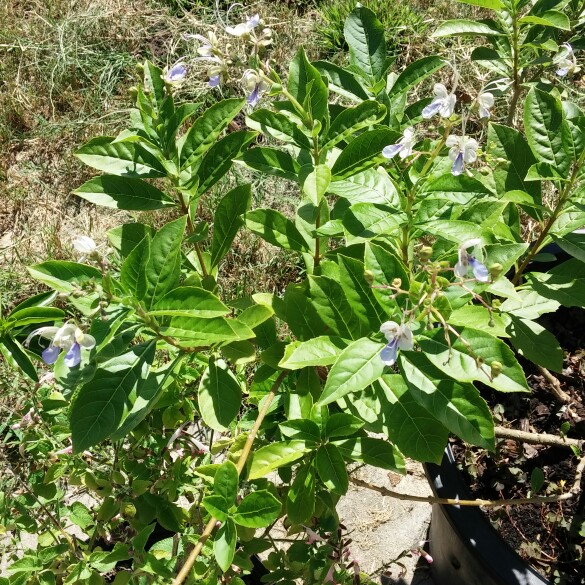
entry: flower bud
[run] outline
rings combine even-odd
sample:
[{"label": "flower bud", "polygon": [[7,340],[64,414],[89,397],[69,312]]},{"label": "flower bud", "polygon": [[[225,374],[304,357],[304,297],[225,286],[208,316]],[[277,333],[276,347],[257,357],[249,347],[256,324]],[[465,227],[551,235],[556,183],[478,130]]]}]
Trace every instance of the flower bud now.
[{"label": "flower bud", "polygon": [[499,263],[494,263],[494,264],[490,266],[490,274],[491,280],[495,280],[500,276],[503,271],[503,266]]},{"label": "flower bud", "polygon": [[400,288],[402,283],[402,282],[401,278],[394,278],[392,282],[392,287],[396,288]]},{"label": "flower bud", "polygon": [[419,250],[418,255],[420,259],[420,260],[425,261],[429,260],[431,257],[433,253],[433,251],[432,247],[428,246],[424,246]]},{"label": "flower bud", "polygon": [[373,272],[369,270],[366,270],[363,275],[367,283],[368,281],[368,284],[373,285],[373,284],[375,280],[375,276]]},{"label": "flower bud", "polygon": [[494,378],[498,376],[502,371],[503,367],[501,363],[497,361],[493,361],[490,365],[492,378]]}]

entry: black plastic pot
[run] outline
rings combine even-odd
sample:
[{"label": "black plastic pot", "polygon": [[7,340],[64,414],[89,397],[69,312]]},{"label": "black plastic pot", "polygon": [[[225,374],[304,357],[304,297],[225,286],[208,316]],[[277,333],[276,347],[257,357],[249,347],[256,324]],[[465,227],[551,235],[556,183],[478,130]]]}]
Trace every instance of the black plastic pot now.
[{"label": "black plastic pot", "polygon": [[[478,508],[433,504],[432,516],[429,532],[430,553],[434,560],[431,566],[432,574],[437,585],[553,585],[546,579],[531,567],[508,545],[504,542],[488,520]],[[434,494],[442,498],[472,499],[461,474],[457,469],[453,453],[448,445],[445,452],[441,465],[425,464],[425,471]]]}]

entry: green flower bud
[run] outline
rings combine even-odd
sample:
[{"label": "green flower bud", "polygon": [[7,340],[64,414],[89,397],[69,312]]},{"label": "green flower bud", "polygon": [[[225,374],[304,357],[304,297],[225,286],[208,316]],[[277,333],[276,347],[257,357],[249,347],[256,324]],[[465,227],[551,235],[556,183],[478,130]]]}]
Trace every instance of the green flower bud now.
[{"label": "green flower bud", "polygon": [[375,276],[372,271],[368,270],[367,269],[364,273],[364,278],[368,284],[373,285],[373,284],[375,280]]},{"label": "green flower bud", "polygon": [[503,365],[500,362],[496,361],[492,361],[490,365],[492,378],[496,377],[501,373],[503,369]]},{"label": "green flower bud", "polygon": [[419,258],[423,261],[429,260],[431,258],[433,251],[432,247],[428,246],[424,246],[419,250],[418,254]]},{"label": "green flower bud", "polygon": [[392,282],[392,286],[395,288],[400,288],[402,284],[402,282],[401,278],[394,278]]},{"label": "green flower bud", "polygon": [[496,279],[500,276],[503,271],[503,266],[499,263],[494,263],[494,264],[490,266],[490,276],[492,280]]}]

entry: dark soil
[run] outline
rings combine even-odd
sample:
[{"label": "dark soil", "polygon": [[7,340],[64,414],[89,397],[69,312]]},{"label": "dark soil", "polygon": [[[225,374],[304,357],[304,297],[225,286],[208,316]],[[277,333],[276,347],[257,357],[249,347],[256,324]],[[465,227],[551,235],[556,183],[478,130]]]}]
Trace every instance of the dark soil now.
[{"label": "dark soil", "polygon": [[[527,431],[559,435],[563,430],[567,437],[585,440],[585,310],[562,309],[542,323],[556,335],[565,351],[563,373],[555,375],[561,383],[562,388],[571,398],[569,405],[558,402],[549,390],[548,382],[532,364],[524,363],[531,394],[504,394],[485,389],[481,392],[492,409],[496,425]],[[523,505],[487,509],[488,518],[510,545],[538,571],[557,585],[585,585],[585,486],[583,481],[579,496],[568,501],[534,505]],[[467,478],[472,496],[487,499],[513,498],[556,495],[567,491],[574,485],[576,466],[580,460],[570,448],[529,444],[506,439],[498,441],[496,452],[491,453],[459,444],[452,445],[460,466]]]}]

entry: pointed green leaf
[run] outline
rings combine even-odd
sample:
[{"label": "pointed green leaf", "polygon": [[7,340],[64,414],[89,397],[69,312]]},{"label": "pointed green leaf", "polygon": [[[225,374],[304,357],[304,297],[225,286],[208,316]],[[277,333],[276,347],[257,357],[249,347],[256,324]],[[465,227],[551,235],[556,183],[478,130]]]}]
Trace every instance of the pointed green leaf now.
[{"label": "pointed green leaf", "polygon": [[329,416],[326,423],[325,432],[325,436],[330,439],[331,438],[352,435],[364,426],[364,421],[348,413],[343,412],[341,413],[335,413]]},{"label": "pointed green leaf", "polygon": [[331,170],[325,165],[321,164],[314,167],[307,165],[301,168],[299,174],[299,179],[301,183],[303,192],[315,207],[318,207],[321,201],[325,195],[331,182]]},{"label": "pointed green leaf", "polygon": [[247,150],[242,157],[242,162],[250,168],[261,172],[265,174],[272,175],[291,180],[297,182],[300,166],[296,160],[288,153],[284,151],[266,147],[257,147]]},{"label": "pointed green leaf", "polygon": [[234,463],[230,461],[225,461],[216,471],[214,478],[214,486],[213,490],[215,495],[222,496],[228,504],[228,508],[235,504],[238,490],[239,476],[237,469]]},{"label": "pointed green leaf", "polygon": [[321,437],[321,432],[316,422],[306,419],[294,419],[279,424],[279,427],[282,434],[288,438],[301,440],[316,443],[320,441]]},{"label": "pointed green leaf", "polygon": [[392,444],[384,440],[371,437],[358,437],[334,441],[334,444],[344,457],[381,468],[386,469],[400,473],[404,473],[405,469],[405,462],[403,456]]},{"label": "pointed green leaf", "polygon": [[232,564],[234,558],[237,538],[236,526],[231,518],[227,518],[227,519],[218,530],[213,541],[213,551],[217,562],[222,571],[226,572]]},{"label": "pointed green leaf", "polygon": [[277,211],[272,209],[258,209],[245,213],[245,223],[249,230],[261,237],[268,242],[276,246],[287,249],[308,252],[309,246],[293,222]]},{"label": "pointed green leaf", "polygon": [[328,89],[319,72],[307,59],[303,47],[300,47],[290,65],[289,73],[288,90],[293,97],[307,110],[312,120],[324,120],[328,114]]},{"label": "pointed green leaf", "polygon": [[342,338],[331,336],[320,336],[304,341],[297,341],[290,343],[286,346],[284,356],[278,366],[284,369],[296,370],[311,366],[327,366],[333,364],[343,349],[346,347],[347,343]]},{"label": "pointed green leaf", "polygon": [[230,319],[219,317],[207,318],[187,317],[179,316],[171,318],[170,323],[159,328],[160,333],[176,338],[179,346],[184,347],[206,346],[226,343],[253,338],[255,336],[254,331],[236,319]]},{"label": "pointed green leaf", "polygon": [[39,306],[28,306],[12,311],[6,320],[4,325],[6,329],[23,327],[31,324],[44,323],[51,321],[59,320],[65,318],[65,312],[58,308]]},{"label": "pointed green leaf", "polygon": [[343,495],[347,492],[349,481],[345,462],[338,448],[331,442],[320,447],[317,452],[316,459],[316,466],[317,472],[321,480],[329,490],[336,494]]},{"label": "pointed green leaf", "polygon": [[282,114],[265,109],[259,109],[251,113],[247,118],[247,125],[251,128],[287,143],[292,143],[303,149],[310,150],[311,146],[309,138],[301,131],[299,127],[291,122],[287,117]]},{"label": "pointed green leaf", "polygon": [[151,341],[133,347],[129,352],[101,364],[92,380],[81,387],[74,398],[70,415],[72,438],[74,452],[78,453],[104,440],[116,430],[122,418],[126,402],[132,392],[137,392],[147,378],[155,353],[156,341]]},{"label": "pointed green leaf", "polygon": [[281,502],[267,490],[258,490],[246,496],[238,506],[237,512],[233,514],[234,521],[239,525],[250,528],[259,528],[266,527],[278,518],[281,508]]},{"label": "pointed green leaf", "polygon": [[369,242],[366,243],[364,259],[365,269],[373,274],[372,291],[381,307],[385,308],[388,315],[392,315],[395,306],[395,302],[389,298],[389,291],[380,287],[388,286],[396,279],[400,279],[402,288],[407,288],[409,282],[404,265],[395,255],[378,245]]},{"label": "pointed green leaf", "polygon": [[168,292],[178,284],[180,275],[181,247],[182,240],[186,225],[187,218],[184,216],[167,224],[158,231],[152,240],[150,255],[145,267],[146,285],[146,290],[142,300],[147,308],[151,308]]},{"label": "pointed green leaf", "polygon": [[212,357],[201,379],[198,391],[199,408],[204,422],[214,430],[226,431],[239,412],[242,398],[242,390],[239,382],[223,360],[217,360]]},{"label": "pointed green leaf", "polygon": [[232,311],[221,302],[219,298],[209,291],[198,287],[185,286],[175,288],[165,295],[160,300],[148,314],[155,315],[180,316],[188,317],[209,318],[220,317],[228,314]]},{"label": "pointed green leaf", "polygon": [[440,69],[445,66],[446,62],[441,58],[437,56],[426,56],[408,65],[397,77],[389,92],[390,97],[401,93],[406,92]]},{"label": "pointed green leaf", "polygon": [[446,36],[460,35],[467,36],[501,36],[504,34],[499,30],[481,22],[462,19],[455,19],[446,21],[440,24],[431,36],[434,38],[438,38]]},{"label": "pointed green leaf", "polygon": [[557,10],[548,10],[538,15],[540,16],[528,15],[523,17],[518,20],[519,24],[532,24],[555,28],[568,31],[571,31],[571,25],[568,17],[563,13]]},{"label": "pointed green leaf", "polygon": [[286,509],[288,518],[291,524],[302,524],[308,521],[314,513],[315,507],[315,488],[316,480],[314,467],[311,462],[298,468],[294,479],[287,493]]},{"label": "pointed green leaf", "polygon": [[359,103],[369,98],[368,94],[364,89],[356,78],[353,73],[334,64],[326,61],[318,61],[313,64],[321,74],[328,80],[330,89],[335,92],[355,102]]},{"label": "pointed green leaf", "polygon": [[384,370],[384,365],[380,357],[380,352],[383,347],[382,343],[372,341],[367,338],[360,338],[349,345],[340,355],[330,371],[321,397],[318,404],[322,406],[335,401],[351,392],[358,392],[371,384],[381,376]]},{"label": "pointed green leaf", "polygon": [[161,161],[153,154],[138,143],[128,142],[115,142],[112,137],[103,136],[92,139],[74,153],[81,161],[90,166],[104,172],[123,177],[146,178],[162,177],[167,175],[167,171]]},{"label": "pointed green leaf", "polygon": [[284,466],[288,465],[301,458],[312,449],[303,440],[293,440],[284,442],[275,442],[260,448],[254,453],[252,462],[249,473],[249,479],[257,479],[263,477],[278,468]]},{"label": "pointed green leaf", "polygon": [[70,293],[80,289],[90,281],[101,282],[102,276],[101,272],[97,269],[89,265],[66,261],[51,260],[27,268],[32,277],[59,292]]},{"label": "pointed green leaf", "polygon": [[88,181],[73,191],[73,193],[97,205],[117,209],[143,211],[161,209],[176,204],[172,199],[159,189],[140,179],[110,175],[102,175]]},{"label": "pointed green leaf", "polygon": [[36,383],[38,380],[38,376],[35,367],[31,362],[24,349],[14,340],[7,334],[0,338],[0,353],[11,367],[20,369],[32,380]]},{"label": "pointed green leaf", "polygon": [[120,282],[125,289],[138,299],[145,298],[147,284],[146,275],[146,268],[150,255],[150,247],[151,241],[148,235],[137,245],[136,245],[123,262],[120,274]]},{"label": "pointed green leaf", "polygon": [[236,235],[239,229],[243,224],[241,216],[249,210],[251,202],[251,185],[242,185],[231,190],[220,200],[214,216],[214,225],[211,252],[211,268],[216,267],[229,250]]}]

